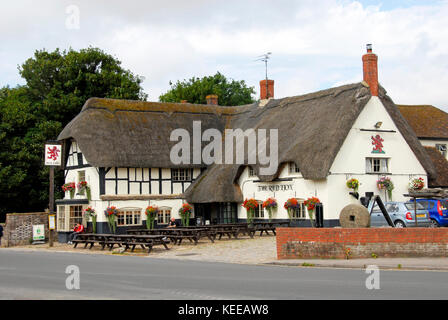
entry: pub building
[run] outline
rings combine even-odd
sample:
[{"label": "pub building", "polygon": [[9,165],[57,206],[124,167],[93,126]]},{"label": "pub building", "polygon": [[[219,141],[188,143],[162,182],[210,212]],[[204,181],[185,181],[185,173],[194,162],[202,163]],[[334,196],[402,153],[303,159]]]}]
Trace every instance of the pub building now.
[{"label": "pub building", "polygon": [[[289,217],[283,205],[289,198],[297,198],[301,206],[293,213],[291,226],[306,227],[310,225],[303,202],[310,197],[318,197],[323,205],[325,227],[338,226],[340,212],[347,204],[360,202],[350,192],[346,185],[347,180],[354,178],[360,181],[359,194],[373,192],[387,198],[386,191],[378,189],[377,180],[386,176],[391,179],[395,187],[392,192],[393,200],[403,201],[411,179],[422,177],[427,185],[428,179],[436,179],[437,173],[433,164],[414,132],[384,89],[378,82],[377,57],[368,44],[366,54],[362,57],[364,78],[362,82],[337,87],[308,94],[278,99],[274,98],[274,80],[260,81],[261,99],[253,104],[241,106],[218,106],[217,96],[210,95],[206,105],[183,103],[164,103],[92,98],[87,101],[78,115],[63,129],[58,138],[64,145],[65,171],[65,183],[86,181],[92,190],[90,202],[85,195],[76,194],[72,200],[67,191],[64,199],[56,201],[59,239],[63,243],[76,222],[83,222],[82,210],[91,205],[97,213],[97,233],[109,233],[104,210],[113,205],[119,210],[117,232],[124,232],[131,227],[142,227],[145,223],[145,210],[148,205],[157,205],[160,210],[155,227],[165,227],[172,216],[180,220],[178,210],[185,201],[194,206],[191,223],[216,224],[246,221],[247,216],[242,204],[245,199],[254,197],[260,204],[271,196],[277,200],[278,207],[273,216],[274,221],[288,221]],[[227,129],[278,129],[278,163],[273,173],[263,172],[264,164],[248,162],[245,154],[243,164],[229,164],[225,162],[208,164],[193,158],[193,151],[189,163],[174,164],[170,157],[171,149],[179,142],[170,140],[171,133],[178,128],[186,130],[193,138],[194,124],[200,122],[202,132],[215,128],[224,136]],[[260,205],[255,214],[255,221],[269,217]],[[208,142],[202,142],[203,149]]]}]

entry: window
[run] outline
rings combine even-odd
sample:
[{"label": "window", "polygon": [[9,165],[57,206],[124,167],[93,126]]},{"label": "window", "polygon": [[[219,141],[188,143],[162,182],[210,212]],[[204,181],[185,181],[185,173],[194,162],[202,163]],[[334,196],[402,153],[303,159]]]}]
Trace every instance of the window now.
[{"label": "window", "polygon": [[249,177],[255,177],[256,176],[255,171],[252,167],[249,166],[248,169],[249,167]]},{"label": "window", "polygon": [[445,144],[436,144],[436,148],[445,158],[447,155],[447,145]]},{"label": "window", "polygon": [[254,218],[264,218],[264,207],[263,209],[262,204],[264,202],[260,201],[256,201],[258,202],[258,206],[255,210],[254,214]]},{"label": "window", "polygon": [[233,203],[227,202],[229,203],[224,203],[220,204],[219,209],[219,216],[218,214],[219,223],[236,223],[238,218],[237,217],[237,208],[235,203]]},{"label": "window", "polygon": [[[405,203],[405,206],[407,210],[414,210],[414,203],[408,202],[409,203]],[[424,210],[425,208],[421,203],[417,202],[415,207],[416,207],[417,210]]]},{"label": "window", "polygon": [[140,225],[141,223],[141,209],[121,209],[117,216],[117,225],[120,226]]},{"label": "window", "polygon": [[69,230],[73,230],[77,223],[78,224],[82,224],[82,212],[83,208],[82,205],[78,205],[76,206],[70,206],[69,209]]},{"label": "window", "polygon": [[85,176],[85,172],[83,169],[82,171],[78,171],[78,183],[82,181],[86,181],[85,178],[86,180]]},{"label": "window", "polygon": [[158,224],[168,224],[171,218],[171,208],[161,208],[160,207],[158,216],[157,221]]},{"label": "window", "polygon": [[191,181],[192,179],[191,174],[191,170],[189,169],[172,169],[171,171],[172,181]]},{"label": "window", "polygon": [[389,173],[389,159],[385,158],[366,158],[366,173]]},{"label": "window", "polygon": [[306,213],[306,207],[304,203],[304,200],[300,199],[297,199],[299,203],[299,208],[294,210],[292,214],[292,219],[305,219],[307,218]]},{"label": "window", "polygon": [[300,172],[300,170],[298,166],[293,162],[290,162],[289,165],[289,174],[295,174]]},{"label": "window", "polygon": [[66,221],[65,216],[66,218],[65,207],[66,206],[58,206],[57,209],[57,230],[66,230],[65,221]]}]

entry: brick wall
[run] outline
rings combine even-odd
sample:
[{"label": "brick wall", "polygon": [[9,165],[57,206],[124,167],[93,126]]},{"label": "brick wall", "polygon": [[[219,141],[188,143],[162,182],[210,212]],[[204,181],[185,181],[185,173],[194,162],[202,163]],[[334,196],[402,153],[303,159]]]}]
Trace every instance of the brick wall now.
[{"label": "brick wall", "polygon": [[277,259],[325,258],[346,258],[346,250],[350,249],[350,258],[370,258],[374,254],[379,257],[419,257],[423,256],[436,257],[448,257],[448,228],[359,228],[353,229],[347,228],[277,228]]},{"label": "brick wall", "polygon": [[33,233],[33,225],[37,225],[41,224],[45,225],[45,234],[48,239],[48,213],[15,213],[13,214],[7,214],[6,219],[6,223],[4,227],[4,234],[2,240],[2,246],[11,247],[9,246],[25,245],[30,243],[30,239],[32,239]]}]

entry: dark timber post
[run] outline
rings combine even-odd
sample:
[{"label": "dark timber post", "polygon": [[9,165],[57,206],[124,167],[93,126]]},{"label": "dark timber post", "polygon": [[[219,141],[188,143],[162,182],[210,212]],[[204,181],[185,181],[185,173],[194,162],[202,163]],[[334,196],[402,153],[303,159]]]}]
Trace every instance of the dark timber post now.
[{"label": "dark timber post", "polygon": [[48,221],[49,231],[49,246],[52,247],[53,245],[53,229],[50,223],[50,217],[54,217],[54,171],[55,167],[60,166],[62,163],[61,158],[62,160],[62,148],[61,144],[57,141],[48,141],[45,145],[45,152],[44,150],[45,157],[44,162],[45,166],[50,166],[49,179],[49,217]]},{"label": "dark timber post", "polygon": [[[49,213],[50,215],[54,215],[54,168],[52,165],[50,168],[49,180],[50,179],[49,183],[50,187],[49,192]],[[53,247],[53,231],[50,227],[49,229],[49,246],[52,247]]]}]

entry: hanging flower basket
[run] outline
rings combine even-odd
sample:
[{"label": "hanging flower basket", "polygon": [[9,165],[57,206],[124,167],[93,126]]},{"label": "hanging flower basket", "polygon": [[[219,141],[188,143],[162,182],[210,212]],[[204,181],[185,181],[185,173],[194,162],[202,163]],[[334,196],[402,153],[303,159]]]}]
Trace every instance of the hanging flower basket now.
[{"label": "hanging flower basket", "polygon": [[255,209],[258,208],[258,203],[255,199],[251,198],[252,199],[247,199],[244,201],[242,206],[246,209],[247,213],[247,223],[252,225],[254,217],[255,213]]},{"label": "hanging flower basket", "polygon": [[146,223],[147,229],[151,230],[154,229],[154,222],[159,212],[159,208],[156,206],[148,206],[145,211],[146,217]]},{"label": "hanging flower basket", "polygon": [[75,182],[71,182],[67,183],[62,186],[62,190],[65,192],[69,191],[70,193],[70,199],[73,199],[75,194],[76,186]]},{"label": "hanging flower basket", "polygon": [[104,212],[106,217],[108,221],[109,228],[115,235],[116,231],[116,218],[119,212],[115,206],[110,206],[112,207],[108,207]]},{"label": "hanging flower basket", "polygon": [[412,179],[409,184],[409,190],[412,191],[421,190],[423,189],[425,184],[424,183],[424,179],[420,177],[418,178]]},{"label": "hanging flower basket", "polygon": [[314,211],[316,204],[321,203],[319,199],[316,197],[310,197],[312,198],[308,198],[304,203],[307,208],[308,214],[311,224],[313,228],[315,227],[314,220]]},{"label": "hanging flower basket", "polygon": [[299,209],[300,207],[300,205],[297,199],[295,198],[290,198],[284,203],[284,207],[287,211],[290,221],[292,222],[293,215],[294,211]]},{"label": "hanging flower basket", "polygon": [[394,189],[394,185],[390,178],[388,177],[381,177],[377,182],[377,186],[379,190],[383,190],[387,191],[387,194],[390,202],[392,199],[392,190]]},{"label": "hanging flower basket", "polygon": [[346,185],[349,189],[353,189],[355,193],[356,192],[358,191],[359,187],[360,184],[358,179],[352,178],[353,179],[349,179],[346,183]]},{"label": "hanging flower basket", "polygon": [[354,191],[349,193],[351,195],[355,198],[358,199],[359,197],[358,191],[360,184],[358,179],[353,178],[348,180],[347,180],[346,184],[347,188],[351,189]]},{"label": "hanging flower basket", "polygon": [[191,214],[193,209],[191,205],[185,202],[179,210],[179,213],[181,217],[183,226],[189,226],[190,218]]},{"label": "hanging flower basket", "polygon": [[91,192],[90,187],[89,187],[87,182],[86,181],[82,181],[78,183],[77,187],[79,191],[79,194],[82,195],[86,194],[89,201],[91,200]]},{"label": "hanging flower basket", "polygon": [[97,215],[95,211],[92,207],[89,206],[89,207],[84,210],[84,214],[87,220],[91,219],[92,223],[92,227],[93,233],[96,233],[96,227]]},{"label": "hanging flower basket", "polygon": [[267,200],[263,202],[262,206],[268,213],[270,223],[272,219],[273,210],[274,211],[276,210],[278,206],[277,202],[275,198],[268,198]]}]

